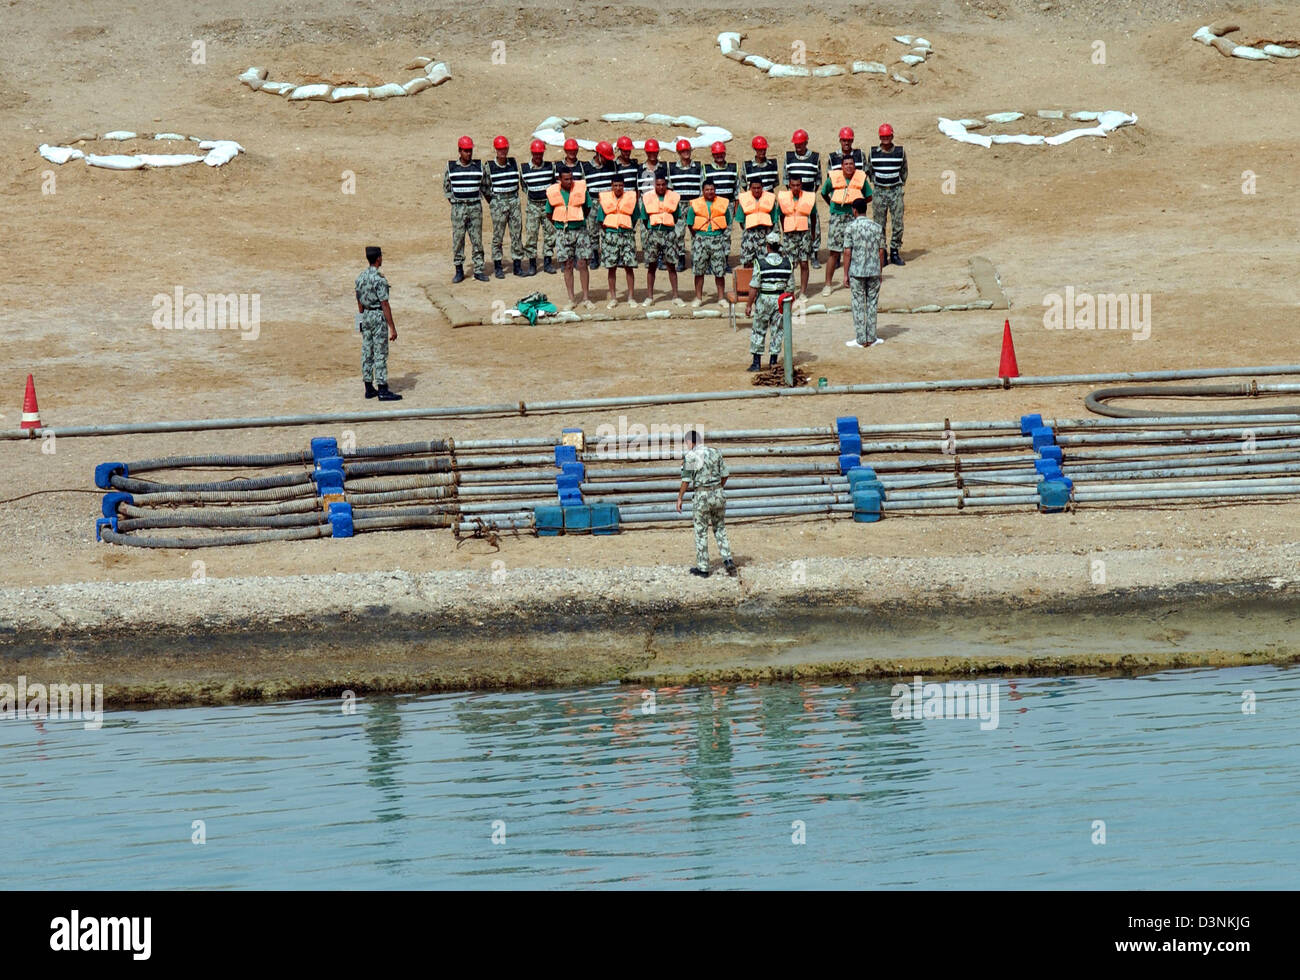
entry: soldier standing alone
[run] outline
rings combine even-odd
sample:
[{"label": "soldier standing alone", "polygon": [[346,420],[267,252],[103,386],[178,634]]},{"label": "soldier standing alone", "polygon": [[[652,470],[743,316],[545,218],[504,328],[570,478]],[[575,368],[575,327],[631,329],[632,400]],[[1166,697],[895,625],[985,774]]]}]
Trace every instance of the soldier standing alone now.
[{"label": "soldier standing alone", "polygon": [[473,157],[473,140],[463,135],[458,141],[458,159],[448,162],[443,181],[443,191],[451,206],[453,253],[455,268],[453,283],[463,282],[464,242],[467,233],[470,238],[475,279],[482,282],[489,281],[484,269],[484,251],[482,241],[482,226],[483,220],[481,200],[489,195],[483,168]]},{"label": "soldier standing alone", "polygon": [[362,372],[366,399],[376,397],[381,401],[401,400],[402,396],[390,391],[387,384],[387,365],[388,343],[396,341],[397,335],[389,304],[389,286],[380,269],[382,262],[382,250],[377,246],[367,246],[365,252],[369,267],[356,277],[354,291],[357,300],[362,340]]},{"label": "soldier standing alone", "polygon": [[845,232],[843,246],[844,285],[850,288],[852,312],[855,329],[855,339],[845,342],[848,347],[868,348],[884,342],[876,334],[877,307],[881,280],[882,267],[885,263],[882,229],[876,222],[866,217],[867,199],[860,197],[852,202],[854,217],[849,223]]},{"label": "soldier standing alone", "polygon": [[767,253],[755,263],[746,305],[746,316],[752,316],[750,347],[752,359],[748,372],[760,371],[765,336],[769,335],[769,367],[775,367],[784,341],[784,325],[779,304],[781,293],[793,291],[793,264],[781,251],[781,237],[776,231],[769,231],[766,239]]},{"label": "soldier standing alone", "polygon": [[710,573],[708,546],[708,531],[711,526],[727,573],[733,576],[737,575],[725,526],[726,495],[724,490],[730,472],[719,450],[700,445],[701,439],[698,431],[692,430],[685,435],[685,450],[676,510],[681,513],[685,491],[693,489],[692,508],[697,563],[690,570],[691,574],[706,578]]}]

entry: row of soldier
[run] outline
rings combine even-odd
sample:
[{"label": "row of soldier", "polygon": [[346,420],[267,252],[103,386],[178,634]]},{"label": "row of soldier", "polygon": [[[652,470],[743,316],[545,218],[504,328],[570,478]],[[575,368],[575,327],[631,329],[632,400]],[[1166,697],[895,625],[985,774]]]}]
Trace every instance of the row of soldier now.
[{"label": "row of soldier", "polygon": [[828,175],[823,181],[820,154],[809,150],[806,130],[794,132],[781,175],[763,136],[753,138],[754,157],[738,167],[728,161],[724,142],[711,145],[712,165],[692,161],[693,146],[685,139],[676,143],[677,163],[661,162],[658,141],[646,140],[644,162],[632,158],[633,141],[624,135],[615,145],[599,142],[593,160],[581,162],[577,140],[566,140],[562,161],[545,161],[545,143],[534,139],[528,160],[521,167],[509,153],[509,139],[500,135],[493,140],[494,157],[482,164],[473,157],[473,140],[462,136],[457,160],[447,162],[443,189],[451,205],[455,283],[464,280],[464,238],[471,239],[474,278],[487,282],[482,241],[482,200],[488,200],[492,223],[492,255],[496,277],[505,277],[504,243],[508,230],[514,275],[537,275],[537,237],[543,241],[543,273],[564,272],[570,308],[576,303],[572,276],[576,266],[581,282],[583,303],[590,309],[589,270],[604,265],[608,271],[610,308],[616,306],[615,270],[625,269],[628,304],[633,304],[638,225],[649,287],[642,306],[652,304],[656,269],[668,269],[673,301],[679,304],[676,273],[686,270],[688,229],[695,285],[694,305],[701,306],[704,277],[714,276],[720,302],[731,253],[731,227],[741,226],[740,261],[748,267],[764,251],[768,232],[779,230],[782,254],[799,266],[802,292],[807,293],[809,263],[816,269],[823,236],[817,201],[818,189],[829,211],[828,260],[823,295],[829,292],[855,198],[869,199],[876,224],[890,227],[888,261],[902,266],[903,196],[908,161],[887,123],[879,128],[880,143],[866,154],[855,146],[851,127],[839,132],[840,150],[829,155]]}]

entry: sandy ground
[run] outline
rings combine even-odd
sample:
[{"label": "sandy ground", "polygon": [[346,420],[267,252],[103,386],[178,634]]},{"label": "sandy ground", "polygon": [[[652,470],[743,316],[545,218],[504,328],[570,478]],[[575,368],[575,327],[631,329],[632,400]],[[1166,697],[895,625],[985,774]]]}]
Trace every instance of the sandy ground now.
[{"label": "sandy ground", "polygon": [[[579,38],[549,4],[317,3],[307,15],[284,3],[134,4],[108,0],[91,9],[41,2],[9,6],[0,15],[0,146],[8,177],[0,181],[0,233],[14,246],[0,293],[5,428],[18,425],[23,377],[33,371],[46,424],[363,409],[351,292],[364,244],[382,243],[400,339],[390,352],[390,378],[405,407],[745,387],[748,335],[721,322],[650,321],[535,328],[489,325],[453,330],[427,297],[447,289],[469,308],[488,310],[537,288],[562,296],[559,277],[450,285],[450,243],[439,175],[457,136],[468,131],[483,148],[501,131],[520,149],[543,117],[635,110],[694,114],[734,131],[731,159],[742,159],[759,131],[781,152],[796,125],[826,154],[840,125],[853,124],[864,146],[879,122],[891,121],[910,158],[904,266],[886,274],[882,307],[970,299],[969,258],[989,256],[1008,297],[1024,374],[1290,363],[1297,359],[1295,274],[1300,256],[1299,63],[1229,60],[1189,39],[1196,26],[1233,15],[1249,33],[1300,34],[1296,8],[1202,3],[878,3],[869,8],[761,0],[714,24],[688,6],[586,5]],[[0,531],[11,559],[0,567],[0,586],[191,578],[200,559],[209,578],[400,570],[477,572],[523,568],[686,566],[692,546],[685,527],[586,540],[514,538],[458,543],[444,530],[184,553],[151,553],[94,544],[93,464],[162,454],[293,449],[328,431],[299,428],[57,441],[53,455],[34,443],[0,443]],[[993,575],[1008,556],[1075,556],[1080,590],[1088,588],[1086,558],[1132,553],[1156,568],[1287,547],[1295,540],[1300,505],[1261,505],[1202,510],[1089,509],[1073,515],[915,516],[868,526],[811,521],[741,526],[732,535],[743,567],[779,569],[794,559],[855,556],[977,560]],[[844,413],[870,421],[1084,414],[1081,387],[1031,390],[817,399],[491,420],[351,425],[359,444],[423,438],[526,435],[615,421],[719,427],[823,424]],[[982,376],[996,373],[1003,313],[881,315],[882,348],[848,351],[848,316],[812,317],[795,344],[801,367],[834,383]],[[120,173],[45,163],[35,146],[119,128],[237,139],[249,152],[225,167]],[[877,58],[894,50],[892,33],[925,34],[936,51],[911,88],[867,76],[782,82],[720,58],[711,39],[721,28],[747,31],[746,49],[772,55],[803,39],[812,61]],[[1139,114],[1139,126],[1055,148],[962,146],[938,134],[935,118],[1042,109],[1120,109]],[[267,66],[273,78],[387,79],[415,54],[436,55],[452,67],[452,82],[405,100],[341,105],[286,103],[235,81],[248,65]],[[1065,290],[1151,294],[1151,337],[1044,330],[1043,296]],[[261,294],[260,336],[154,330],[152,297],[176,289]],[[574,135],[615,137],[618,128],[586,123]],[[493,64],[491,41],[505,39],[506,64]],[[191,64],[192,42],[205,42],[206,64]],[[356,174],[355,195],[340,192],[345,170]],[[1056,132],[1062,124],[1028,119],[1035,131]],[[1095,40],[1105,41],[1106,64],[1093,64]],[[1243,194],[1244,170],[1256,175],[1255,194]],[[41,193],[47,170],[55,171],[55,194]],[[605,298],[603,269],[592,281],[597,300]]]}]

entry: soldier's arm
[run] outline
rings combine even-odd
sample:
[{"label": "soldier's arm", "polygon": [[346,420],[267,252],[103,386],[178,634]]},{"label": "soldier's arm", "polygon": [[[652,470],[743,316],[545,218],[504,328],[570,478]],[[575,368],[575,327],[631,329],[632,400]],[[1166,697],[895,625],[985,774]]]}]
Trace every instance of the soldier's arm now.
[{"label": "soldier's arm", "polygon": [[480,193],[483,199],[490,202],[492,197],[491,183],[486,162],[481,166],[480,177]]},{"label": "soldier's arm", "polygon": [[908,169],[906,153],[903,150],[902,157],[902,166],[900,172],[900,179],[902,184],[906,183],[908,175]]},{"label": "soldier's arm", "polygon": [[381,308],[383,312],[385,321],[387,324],[389,332],[389,338],[390,342],[396,341],[397,335],[388,299],[381,302]]},{"label": "soldier's arm", "polygon": [[830,180],[828,177],[821,186],[820,195],[829,205],[830,202],[830,195],[831,185]]},{"label": "soldier's arm", "polygon": [[359,290],[354,290],[354,294],[357,302],[358,313],[365,312],[361,302]]},{"label": "soldier's arm", "polygon": [[452,189],[450,173],[450,169],[445,169],[443,177],[443,189],[444,195],[449,203],[454,200]]}]

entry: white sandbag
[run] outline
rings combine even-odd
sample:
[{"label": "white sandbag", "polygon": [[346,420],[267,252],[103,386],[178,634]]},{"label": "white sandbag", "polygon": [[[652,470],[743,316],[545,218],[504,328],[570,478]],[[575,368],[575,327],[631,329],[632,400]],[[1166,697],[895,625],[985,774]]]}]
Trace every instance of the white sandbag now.
[{"label": "white sandbag", "polygon": [[241,150],[239,144],[232,141],[216,141],[215,145],[210,149],[203,161],[208,166],[221,166],[233,159]]},{"label": "white sandbag", "polygon": [[847,74],[846,70],[840,65],[829,65],[827,66],[821,66],[813,69],[812,74],[815,77],[833,77]]},{"label": "white sandbag", "polygon": [[725,143],[729,141],[733,138],[732,132],[722,127],[706,125],[697,126],[698,138],[706,143],[719,142]]},{"label": "white sandbag", "polygon": [[88,165],[114,170],[134,170],[143,168],[144,164],[140,156],[116,155],[96,155],[92,154],[84,156]]},{"label": "white sandbag", "polygon": [[621,113],[609,113],[605,114],[600,117],[603,121],[614,123],[636,123],[644,120],[646,114],[639,112],[625,112]]},{"label": "white sandbag", "polygon": [[440,62],[427,68],[427,75],[433,85],[438,86],[451,78],[451,72],[445,63]]},{"label": "white sandbag", "polygon": [[1268,60],[1268,55],[1261,50],[1253,47],[1238,45],[1231,50],[1234,57],[1250,60]]},{"label": "white sandbag", "polygon": [[974,129],[983,128],[986,124],[982,119],[960,119],[955,122],[969,130]]},{"label": "white sandbag", "polygon": [[408,95],[412,95],[431,87],[433,84],[427,75],[423,75],[411,79],[401,86]]},{"label": "white sandbag", "polygon": [[299,85],[287,96],[291,101],[295,101],[328,98],[332,86],[324,84]]},{"label": "white sandbag", "polygon": [[915,37],[911,43],[918,48],[930,49],[932,47],[931,43],[925,37]]},{"label": "white sandbag", "polygon": [[1094,111],[1079,111],[1068,113],[1068,119],[1079,121],[1096,121],[1101,113]]},{"label": "white sandbag", "polygon": [[1129,114],[1114,110],[1110,110],[1099,113],[1097,120],[1099,126],[1109,131],[1127,125],[1135,124],[1138,117],[1134,114]]},{"label": "white sandbag", "polygon": [[733,48],[725,53],[725,57],[729,59],[743,64],[745,59],[749,57],[749,53],[739,48]]},{"label": "white sandbag", "polygon": [[425,56],[420,56],[413,59],[404,66],[404,70],[420,70],[424,69],[433,62],[433,59]]},{"label": "white sandbag", "polygon": [[369,88],[369,96],[371,100],[382,100],[393,97],[404,97],[408,94],[405,89],[401,84],[395,83],[388,83],[381,86],[377,86]]},{"label": "white sandbag", "polygon": [[291,82],[280,82],[266,81],[261,86],[260,91],[276,95],[285,96],[289,95],[297,86]]},{"label": "white sandbag", "polygon": [[333,88],[330,95],[330,102],[359,101],[368,101],[370,97],[368,87],[362,86],[342,86]]},{"label": "white sandbag", "polygon": [[546,117],[539,125],[538,130],[545,129],[563,130],[569,121],[566,118],[557,116]]},{"label": "white sandbag", "polygon": [[878,62],[866,61],[854,61],[852,65],[852,73],[872,73],[887,74],[888,70],[884,64]]},{"label": "white sandbag", "polygon": [[562,146],[565,140],[564,133],[559,130],[548,128],[540,128],[532,133],[532,137],[541,140],[548,145],[553,146]]},{"label": "white sandbag", "polygon": [[825,304],[819,303],[813,303],[807,305],[804,309],[804,313],[809,314],[823,314],[827,312],[827,308]]},{"label": "white sandbag", "polygon": [[1036,111],[1036,115],[1040,118],[1049,119],[1064,119],[1064,114],[1063,110],[1051,110],[1041,109]]},{"label": "white sandbag", "polygon": [[268,73],[267,69],[251,67],[239,76],[239,80],[250,87],[253,91],[257,91],[261,88],[267,77]]},{"label": "white sandbag", "polygon": [[935,313],[941,311],[941,306],[938,304],[926,304],[911,309],[911,313],[916,314]]},{"label": "white sandbag", "polygon": [[579,321],[583,318],[579,314],[571,310],[562,310],[556,312],[555,319],[562,321],[569,322]]},{"label": "white sandbag", "polygon": [[199,142],[199,148],[205,150],[210,150],[229,146],[234,148],[238,152],[247,152],[243,146],[237,142],[230,140],[204,140]]},{"label": "white sandbag", "polygon": [[152,168],[174,167],[198,163],[206,160],[205,156],[190,154],[140,154],[139,158],[145,167]]},{"label": "white sandbag", "polygon": [[669,318],[671,314],[670,310],[665,309],[661,310],[653,310],[649,311],[645,314],[647,318],[656,319],[665,318]]},{"label": "white sandbag", "polygon": [[993,123],[1006,123],[1018,120],[1024,117],[1024,113],[1008,111],[1006,112],[997,112],[985,116],[986,121]]},{"label": "white sandbag", "polygon": [[897,73],[891,75],[894,81],[906,84],[915,84],[918,82],[915,78],[908,75]]},{"label": "white sandbag", "polygon": [[913,36],[909,35],[902,35],[898,36],[894,36],[893,40],[902,44],[909,46],[913,44]]},{"label": "white sandbag", "polygon": [[675,117],[662,113],[650,113],[645,116],[644,121],[646,124],[662,126],[673,126],[675,123]]},{"label": "white sandbag", "polygon": [[773,65],[772,61],[760,55],[750,54],[743,60],[743,64],[753,67],[765,72]]},{"label": "white sandbag", "polygon": [[726,55],[732,50],[739,47],[742,35],[738,32],[722,32],[717,37],[717,41],[723,54]]},{"label": "white sandbag", "polygon": [[850,304],[841,304],[839,305],[832,305],[827,307],[826,312],[829,314],[837,314],[850,312],[852,308]]},{"label": "white sandbag", "polygon": [[184,135],[173,133],[157,133],[153,138],[160,141],[185,141],[188,139]]},{"label": "white sandbag", "polygon": [[926,59],[931,52],[930,48],[917,47],[912,49],[911,54],[918,55]]},{"label": "white sandbag", "polygon": [[1045,137],[1040,134],[996,134],[991,137],[992,143],[1003,144],[1042,145],[1045,143]]},{"label": "white sandbag", "polygon": [[1275,44],[1265,44],[1261,50],[1266,54],[1274,57],[1289,58],[1287,59],[1300,57],[1300,48],[1290,48]]},{"label": "white sandbag", "polygon": [[39,154],[48,161],[58,165],[62,165],[70,160],[84,158],[85,154],[81,150],[64,146],[52,146],[48,144],[42,144],[38,149]]},{"label": "white sandbag", "polygon": [[989,137],[976,134],[968,133],[965,126],[959,121],[939,117],[938,124],[940,132],[952,139],[962,142],[980,146],[987,148],[992,144]]},{"label": "white sandbag", "polygon": [[114,131],[105,134],[102,138],[105,140],[123,141],[137,138],[137,134],[129,131]]},{"label": "white sandbag", "polygon": [[579,139],[577,142],[580,149],[594,152],[597,146],[597,141],[589,139]]},{"label": "white sandbag", "polygon": [[678,127],[684,127],[698,129],[707,125],[704,120],[698,118],[690,115],[682,115],[673,118],[670,125]]},{"label": "white sandbag", "polygon": [[1045,142],[1049,145],[1055,146],[1064,144],[1081,137],[1106,137],[1108,131],[1098,125],[1097,127],[1075,129],[1046,138]]},{"label": "white sandbag", "polygon": [[722,315],[720,310],[695,309],[691,312],[694,317],[705,318],[714,318],[719,317]]},{"label": "white sandbag", "polygon": [[924,63],[925,57],[910,54],[901,56],[900,61],[910,66],[914,66],[921,63]]},{"label": "white sandbag", "polygon": [[1193,39],[1201,42],[1206,45],[1212,45],[1215,36],[1210,30],[1208,26],[1202,26],[1192,35]]},{"label": "white sandbag", "polygon": [[768,77],[810,77],[811,73],[808,67],[783,64],[773,64],[769,69],[767,73]]}]

